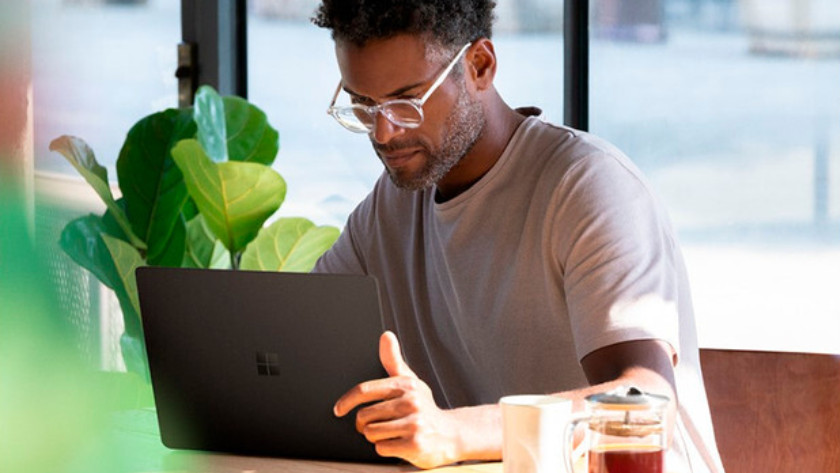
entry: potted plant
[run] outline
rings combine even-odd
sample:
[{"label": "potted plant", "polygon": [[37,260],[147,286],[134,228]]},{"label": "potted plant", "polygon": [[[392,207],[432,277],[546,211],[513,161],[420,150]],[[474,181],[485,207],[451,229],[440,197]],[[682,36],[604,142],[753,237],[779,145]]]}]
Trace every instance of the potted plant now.
[{"label": "potted plant", "polygon": [[287,183],[271,166],[279,149],[279,137],[261,110],[242,98],[231,96],[221,97],[208,85],[197,91],[194,107],[182,109],[169,109],[144,117],[130,129],[117,160],[117,174],[121,197],[116,199],[111,191],[106,169],[97,162],[93,152],[82,139],[65,135],[53,140],[49,148],[64,155],[103,200],[107,208],[103,215],[90,214],[69,222],[61,232],[60,247],[77,263],[88,270],[116,293],[126,327],[119,343],[127,368],[148,380],[148,375],[134,270],[144,265],[243,270],[290,271],[310,271],[319,256],[335,242],[340,230],[330,226],[317,226],[305,218],[280,218],[264,228],[265,223],[280,207],[285,197]]}]

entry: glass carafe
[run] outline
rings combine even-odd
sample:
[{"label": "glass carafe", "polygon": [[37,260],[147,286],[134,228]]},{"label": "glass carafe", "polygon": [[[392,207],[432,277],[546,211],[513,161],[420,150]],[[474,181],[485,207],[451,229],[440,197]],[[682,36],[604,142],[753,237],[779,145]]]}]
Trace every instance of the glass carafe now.
[{"label": "glass carafe", "polygon": [[587,452],[588,473],[665,473],[665,455],[668,439],[666,411],[670,399],[664,396],[643,393],[638,388],[618,388],[613,391],[591,395],[586,398],[586,413],[572,419],[567,427],[564,440],[568,473],[574,473],[574,460],[571,453],[575,428],[583,423],[586,431],[582,446]]}]

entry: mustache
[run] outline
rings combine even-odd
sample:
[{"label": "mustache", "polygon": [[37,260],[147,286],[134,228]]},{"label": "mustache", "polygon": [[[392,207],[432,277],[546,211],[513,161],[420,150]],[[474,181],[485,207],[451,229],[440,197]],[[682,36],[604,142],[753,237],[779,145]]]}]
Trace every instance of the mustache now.
[{"label": "mustache", "polygon": [[426,146],[419,140],[407,140],[399,142],[392,141],[384,144],[371,141],[374,149],[378,154],[389,153],[404,150],[404,149],[419,148],[426,150]]}]

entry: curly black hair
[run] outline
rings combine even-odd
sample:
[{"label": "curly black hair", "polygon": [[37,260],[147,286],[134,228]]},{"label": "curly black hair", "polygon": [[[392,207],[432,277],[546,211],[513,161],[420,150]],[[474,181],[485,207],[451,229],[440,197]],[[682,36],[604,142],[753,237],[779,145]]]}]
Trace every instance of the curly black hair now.
[{"label": "curly black hair", "polygon": [[333,39],[351,42],[362,47],[371,39],[386,39],[401,33],[428,35],[431,40],[445,47],[457,47],[482,37],[491,38],[495,1],[491,0],[323,0],[312,19],[317,26],[330,29]]}]

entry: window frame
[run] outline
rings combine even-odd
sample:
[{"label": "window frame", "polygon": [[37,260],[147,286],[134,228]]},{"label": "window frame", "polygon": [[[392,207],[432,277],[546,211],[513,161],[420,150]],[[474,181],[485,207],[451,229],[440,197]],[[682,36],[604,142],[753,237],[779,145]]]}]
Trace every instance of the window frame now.
[{"label": "window frame", "polygon": [[179,107],[189,107],[193,102],[198,85],[208,84],[212,86],[222,95],[234,95],[247,99],[248,92],[247,87],[247,15],[246,0],[181,0],[181,16],[182,42],[178,47],[179,64],[175,74],[179,79]]}]

